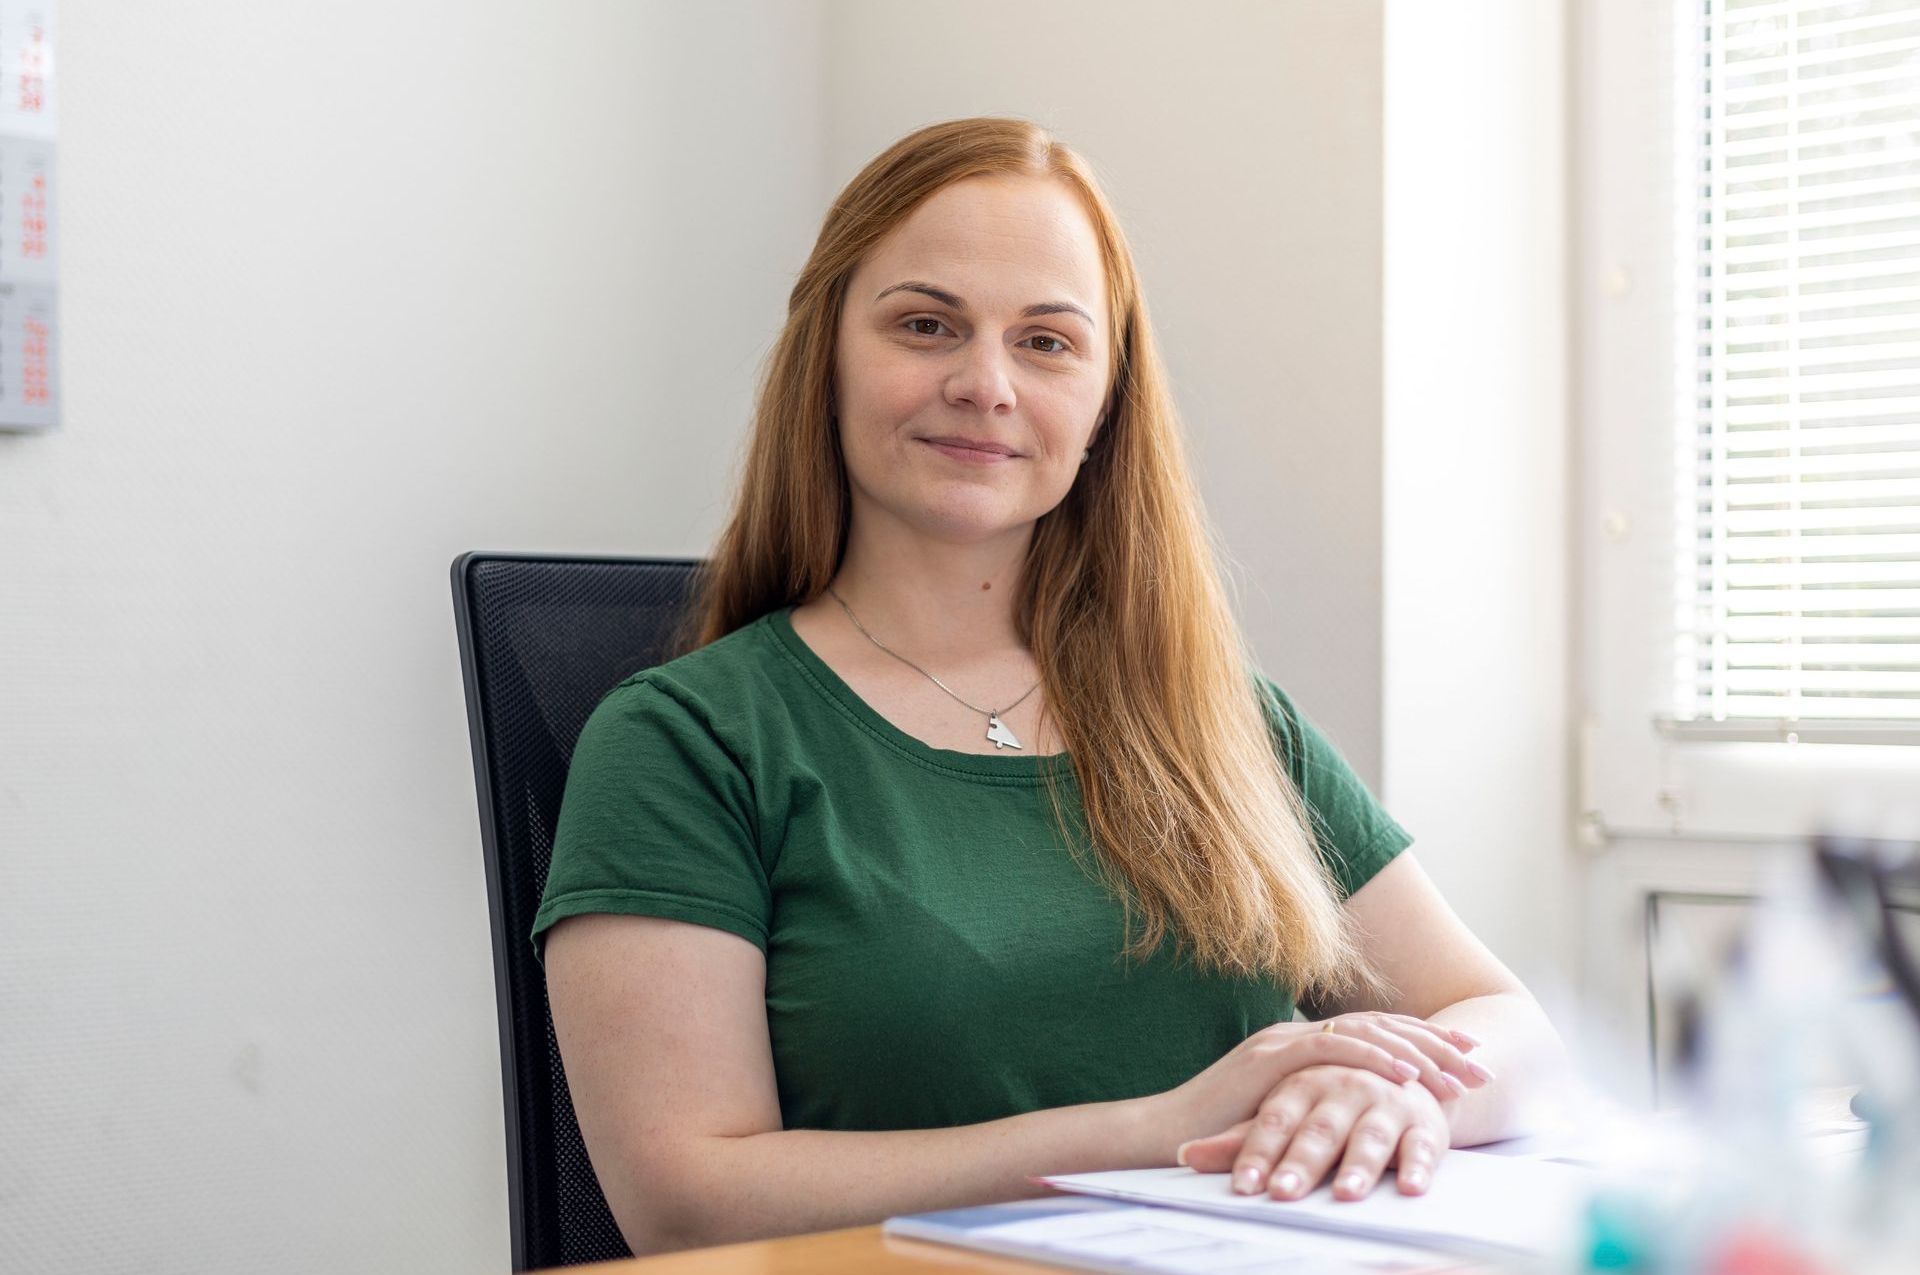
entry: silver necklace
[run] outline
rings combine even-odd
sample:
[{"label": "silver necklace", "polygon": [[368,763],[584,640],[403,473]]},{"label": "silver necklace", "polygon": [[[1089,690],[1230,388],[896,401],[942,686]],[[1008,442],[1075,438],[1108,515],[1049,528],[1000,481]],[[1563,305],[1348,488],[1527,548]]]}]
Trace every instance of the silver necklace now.
[{"label": "silver necklace", "polygon": [[832,587],[828,586],[827,591],[839,604],[857,630],[882,651],[919,672],[951,697],[974,712],[986,715],[988,722],[986,738],[995,744],[996,749],[1007,747],[1019,749],[1024,746],[1002,720],[1002,715],[1010,712],[1039,688],[1039,682],[1006,707],[997,711],[978,707],[965,700],[931,673],[901,654],[888,647],[866,629],[846,602]]}]

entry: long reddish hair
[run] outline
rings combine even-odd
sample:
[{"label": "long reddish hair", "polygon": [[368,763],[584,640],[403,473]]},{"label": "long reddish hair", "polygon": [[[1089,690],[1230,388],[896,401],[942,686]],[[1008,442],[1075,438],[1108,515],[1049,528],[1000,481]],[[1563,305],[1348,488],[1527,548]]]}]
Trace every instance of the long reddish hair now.
[{"label": "long reddish hair", "polygon": [[[836,333],[847,283],[866,254],[935,191],[972,176],[1004,174],[1057,178],[1079,195],[1101,246],[1115,350],[1102,427],[1070,492],[1036,524],[1016,602],[1016,619],[1044,680],[1047,712],[1070,756],[1084,809],[1084,831],[1105,879],[1142,923],[1126,954],[1144,957],[1169,934],[1204,967],[1229,974],[1276,977],[1304,994],[1340,993],[1367,979],[1301,799],[1274,750],[1246,646],[1224,591],[1129,247],[1086,162],[1031,121],[973,117],[935,124],[903,137],[870,162],[839,194],[791,291],[787,320],[762,375],[750,444],[731,517],[704,569],[689,645],[704,645],[775,609],[818,598],[837,572],[847,542],[850,496],[832,412]],[[1053,783],[1054,810],[1070,846],[1076,844],[1060,784]]]}]

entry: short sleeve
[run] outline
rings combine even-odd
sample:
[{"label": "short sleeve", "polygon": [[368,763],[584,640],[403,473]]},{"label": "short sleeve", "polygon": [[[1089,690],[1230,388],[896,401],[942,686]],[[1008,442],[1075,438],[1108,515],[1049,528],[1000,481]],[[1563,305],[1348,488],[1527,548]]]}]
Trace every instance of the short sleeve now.
[{"label": "short sleeve", "polygon": [[1262,704],[1283,761],[1300,792],[1314,824],[1316,842],[1343,899],[1352,895],[1413,841],[1412,835],[1388,814],[1334,745],[1275,683],[1261,677]]},{"label": "short sleeve", "polygon": [[704,924],[739,935],[766,950],[772,894],[759,847],[751,785],[741,765],[716,736],[698,702],[679,688],[646,680],[644,676],[622,683],[596,706],[576,744],[563,796],[549,874],[531,934],[537,960],[544,962],[545,931],[565,917],[598,912],[653,916]]}]

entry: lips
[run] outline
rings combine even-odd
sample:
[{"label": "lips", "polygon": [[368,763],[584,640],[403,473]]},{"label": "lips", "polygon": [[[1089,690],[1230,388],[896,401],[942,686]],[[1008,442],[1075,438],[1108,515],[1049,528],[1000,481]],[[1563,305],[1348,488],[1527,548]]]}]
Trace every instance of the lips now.
[{"label": "lips", "polygon": [[921,440],[946,454],[963,459],[973,459],[988,462],[1010,458],[1018,454],[1008,445],[984,439],[969,438],[962,436],[925,437]]}]

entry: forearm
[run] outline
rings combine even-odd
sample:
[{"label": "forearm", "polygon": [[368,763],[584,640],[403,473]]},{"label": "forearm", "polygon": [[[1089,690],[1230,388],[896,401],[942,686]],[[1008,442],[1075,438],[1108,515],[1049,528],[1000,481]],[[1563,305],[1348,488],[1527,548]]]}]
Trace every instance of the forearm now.
[{"label": "forearm", "polygon": [[1503,993],[1458,1001],[1429,1016],[1432,1022],[1469,1033],[1484,1042],[1467,1055],[1493,1072],[1496,1079],[1471,1090],[1452,1106],[1452,1144],[1470,1146],[1534,1132],[1555,1123],[1567,1093],[1570,1069],[1564,1045],[1537,1002],[1525,994]]},{"label": "forearm", "polygon": [[676,1205],[661,1221],[660,1251],[874,1223],[892,1215],[1044,1195],[1048,1190],[1029,1181],[1029,1176],[1172,1165],[1174,1138],[1163,1128],[1152,1098],[1047,1109],[978,1124],[923,1130],[868,1132],[794,1130],[701,1139],[676,1161],[683,1167],[670,1191]]}]

